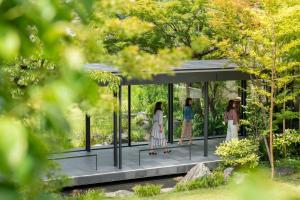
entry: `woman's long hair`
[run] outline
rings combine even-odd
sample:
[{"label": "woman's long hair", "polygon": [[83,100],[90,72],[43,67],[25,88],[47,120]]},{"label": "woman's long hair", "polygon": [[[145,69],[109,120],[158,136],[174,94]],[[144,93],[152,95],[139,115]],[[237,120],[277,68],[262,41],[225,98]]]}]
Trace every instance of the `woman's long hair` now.
[{"label": "woman's long hair", "polygon": [[226,109],[227,113],[228,112],[232,109],[234,109],[234,105],[233,107],[234,103],[234,100],[229,100],[228,105]]},{"label": "woman's long hair", "polygon": [[162,102],[156,102],[154,110],[154,114],[155,114],[157,110],[161,110],[162,112]]},{"label": "woman's long hair", "polygon": [[192,106],[190,104],[190,100],[192,100],[192,98],[186,98],[185,102],[185,106]]}]

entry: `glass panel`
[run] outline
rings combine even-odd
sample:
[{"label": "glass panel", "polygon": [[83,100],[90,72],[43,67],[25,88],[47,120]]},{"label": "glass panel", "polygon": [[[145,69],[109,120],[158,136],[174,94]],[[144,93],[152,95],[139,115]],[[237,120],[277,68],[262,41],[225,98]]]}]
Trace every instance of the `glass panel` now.
[{"label": "glass panel", "polygon": [[164,131],[167,136],[167,125],[168,121],[167,116],[168,106],[167,102],[168,96],[168,90],[167,85],[132,85],[131,88],[132,101],[131,108],[132,112],[131,117],[131,136],[132,144],[135,144],[143,142],[148,142],[149,140],[153,114],[154,106],[157,101],[163,101],[164,125]]},{"label": "glass panel", "polygon": [[98,105],[92,110],[90,114],[91,118],[91,146],[95,146],[99,147],[100,146],[111,145],[113,141],[113,111],[112,111],[110,103],[112,102],[113,98],[113,93],[108,88],[104,87],[99,87],[99,91],[102,96],[103,97],[99,99]]},{"label": "glass panel", "polygon": [[[204,96],[203,92],[204,82],[199,83],[185,84],[174,84],[174,124],[174,139],[179,139],[181,135],[182,127],[183,113],[183,109],[186,97],[191,97],[193,100],[192,109],[194,114],[193,123],[193,128],[192,133],[194,138],[197,138],[203,136],[204,118]],[[238,87],[239,81],[218,81],[214,82],[210,82],[208,87],[209,93],[208,97],[209,99],[209,132],[209,136],[224,135],[226,134],[226,127],[223,121],[223,116],[229,99],[235,99],[238,95]]]},{"label": "glass panel", "polygon": [[80,148],[84,148],[85,146],[85,113],[81,110],[77,104],[75,104],[69,107],[67,114],[66,112],[66,116],[69,122],[70,126],[70,134],[65,138],[64,147],[65,149]]},{"label": "glass panel", "polygon": [[238,86],[236,81],[216,81],[212,82],[209,82],[209,136],[222,135],[226,135],[226,126],[224,123],[224,113],[229,100],[238,97]]}]

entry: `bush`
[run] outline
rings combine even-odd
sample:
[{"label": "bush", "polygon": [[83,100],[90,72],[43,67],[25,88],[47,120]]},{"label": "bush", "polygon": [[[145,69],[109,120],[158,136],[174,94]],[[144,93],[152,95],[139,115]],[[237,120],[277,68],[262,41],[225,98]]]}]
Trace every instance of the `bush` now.
[{"label": "bush", "polygon": [[278,158],[284,158],[288,157],[290,158],[299,157],[300,155],[300,134],[295,130],[291,129],[287,129],[285,133],[283,134],[279,134],[275,135],[275,137],[273,141],[274,149],[274,153],[277,159]]},{"label": "bush", "polygon": [[151,184],[147,184],[145,185],[136,185],[133,189],[135,194],[140,197],[147,197],[154,196],[160,194],[162,185]]},{"label": "bush", "polygon": [[89,190],[83,193],[72,196],[73,197],[69,199],[76,200],[100,200],[105,199],[104,192],[101,190]]},{"label": "bush", "polygon": [[257,166],[259,161],[258,150],[258,143],[252,140],[248,139],[244,139],[240,140],[235,139],[228,142],[224,142],[222,143],[217,147],[216,154],[221,157],[225,165],[225,166],[229,166],[245,168],[253,168]]},{"label": "bush", "polygon": [[298,172],[300,172],[300,159],[298,158],[294,159],[286,159],[276,160],[276,164],[275,162],[276,167],[291,167],[297,171]]},{"label": "bush", "polygon": [[202,177],[189,182],[182,184],[182,183],[176,185],[176,191],[185,191],[198,189],[203,188],[216,187],[225,184],[225,181],[223,171],[214,171],[211,175]]}]

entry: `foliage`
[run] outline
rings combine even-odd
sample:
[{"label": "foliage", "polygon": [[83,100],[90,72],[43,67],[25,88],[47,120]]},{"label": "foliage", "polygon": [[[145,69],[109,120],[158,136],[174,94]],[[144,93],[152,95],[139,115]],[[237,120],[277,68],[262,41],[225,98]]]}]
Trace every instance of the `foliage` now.
[{"label": "foliage", "polygon": [[298,131],[297,130],[287,129],[286,128],[286,132],[282,134],[276,134],[273,143],[274,143],[274,147],[275,155],[279,158],[285,158],[287,157],[292,158],[299,157],[300,155],[300,135]]},{"label": "foliage", "polygon": [[129,1],[127,6],[121,10],[124,12],[119,15],[127,16],[147,22],[152,28],[152,29],[140,35],[128,38],[113,36],[106,41],[107,46],[111,49],[116,49],[127,45],[131,42],[136,44],[143,50],[149,52],[157,52],[161,49],[165,48],[184,47],[192,48],[194,58],[201,58],[209,52],[214,49],[209,46],[210,42],[209,38],[210,32],[207,22],[206,6],[207,2],[206,0],[180,0],[164,1],[142,0],[138,1]]},{"label": "foliage", "polygon": [[147,184],[145,185],[137,185],[133,187],[134,192],[137,196],[142,197],[149,197],[154,196],[160,194],[162,185],[151,184]]},{"label": "foliage", "polygon": [[211,175],[202,177],[192,181],[185,183],[180,183],[176,185],[176,191],[182,191],[193,190],[202,188],[217,187],[225,184],[224,174],[223,171],[221,171],[215,170]]},{"label": "foliage", "polygon": [[245,115],[248,117],[245,119],[241,119],[239,124],[243,125],[246,129],[247,134],[250,136],[257,137],[265,134],[265,127],[268,125],[264,124],[269,120],[263,118],[266,117],[267,119],[267,116],[263,114],[268,111],[265,108],[260,106],[260,101],[259,97],[248,91],[247,96],[247,100],[245,108]]},{"label": "foliage", "polygon": [[219,47],[223,54],[239,66],[242,71],[246,72],[252,76],[252,82],[253,92],[259,97],[258,106],[267,110],[263,114],[268,116],[269,122],[264,123],[266,129],[269,135],[269,157],[272,173],[274,175],[273,137],[274,126],[273,121],[275,109],[275,105],[279,108],[281,107],[285,115],[286,103],[289,101],[294,101],[299,91],[296,87],[299,77],[297,73],[300,65],[299,54],[300,25],[299,21],[300,17],[299,12],[300,8],[298,3],[292,4],[289,0],[277,1],[272,1],[266,0],[260,1],[244,0],[240,1],[232,0],[228,1],[214,0],[212,4],[213,12],[211,13],[212,17],[210,22],[216,33]]},{"label": "foliage", "polygon": [[86,192],[80,194],[76,194],[68,198],[64,198],[67,200],[98,200],[105,199],[104,192],[100,190],[89,190],[85,191]]},{"label": "foliage", "polygon": [[[101,112],[114,109],[115,103],[112,97],[101,91],[98,84],[108,84],[110,89],[115,90],[120,80],[111,74],[92,71],[88,73],[82,69],[83,63],[90,62],[103,62],[109,64],[116,64],[126,77],[145,78],[151,78],[152,74],[163,72],[170,73],[170,66],[175,66],[188,57],[190,51],[185,48],[160,49],[155,53],[147,53],[131,42],[125,47],[113,52],[108,51],[105,40],[111,36],[111,28],[123,38],[129,38],[149,31],[152,27],[148,23],[134,18],[120,19],[116,14],[120,8],[127,6],[127,0],[113,1],[94,1],[90,0],[76,1],[46,0],[32,1],[28,0],[18,1],[1,0],[0,5],[0,97],[0,127],[1,131],[0,138],[2,146],[0,151],[1,157],[0,171],[1,175],[0,186],[0,197],[7,199],[49,199],[53,198],[43,186],[42,178],[48,169],[49,163],[47,159],[48,154],[54,150],[59,151],[63,146],[68,146],[68,138],[72,128],[69,123],[68,114],[68,109],[74,105],[78,106],[84,113],[92,113],[101,106]],[[121,26],[113,26],[117,23]]]},{"label": "foliage", "polygon": [[275,163],[276,167],[293,167],[296,171],[300,172],[300,161],[299,157],[297,158],[288,158],[277,160]]},{"label": "foliage", "polygon": [[257,166],[259,161],[258,152],[258,146],[257,142],[254,141],[249,139],[242,139],[240,140],[234,139],[228,142],[224,142],[219,145],[216,150],[216,154],[221,157],[221,158],[226,166],[240,167],[243,168],[253,168]]}]

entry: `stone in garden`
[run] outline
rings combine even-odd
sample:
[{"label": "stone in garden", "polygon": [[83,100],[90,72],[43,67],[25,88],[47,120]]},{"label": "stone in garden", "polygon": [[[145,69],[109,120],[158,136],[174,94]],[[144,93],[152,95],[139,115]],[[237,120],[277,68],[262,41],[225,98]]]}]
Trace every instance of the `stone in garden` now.
[{"label": "stone in garden", "polygon": [[166,193],[171,191],[175,188],[162,188],[161,191],[161,193]]},{"label": "stone in garden", "polygon": [[205,176],[209,176],[211,173],[211,172],[208,167],[206,167],[203,163],[199,163],[193,167],[186,175],[186,176],[181,179],[179,183],[185,183],[189,181],[197,179]]},{"label": "stone in garden", "polygon": [[276,175],[281,176],[285,176],[295,173],[295,171],[293,167],[280,167],[275,170],[276,174]]},{"label": "stone in garden", "polygon": [[229,177],[232,175],[234,168],[233,167],[229,167],[225,169],[224,172],[224,177],[225,181],[228,181]]},{"label": "stone in garden", "polygon": [[126,190],[119,190],[115,192],[113,192],[105,193],[105,196],[108,197],[126,197],[134,195],[132,194],[134,193]]}]

